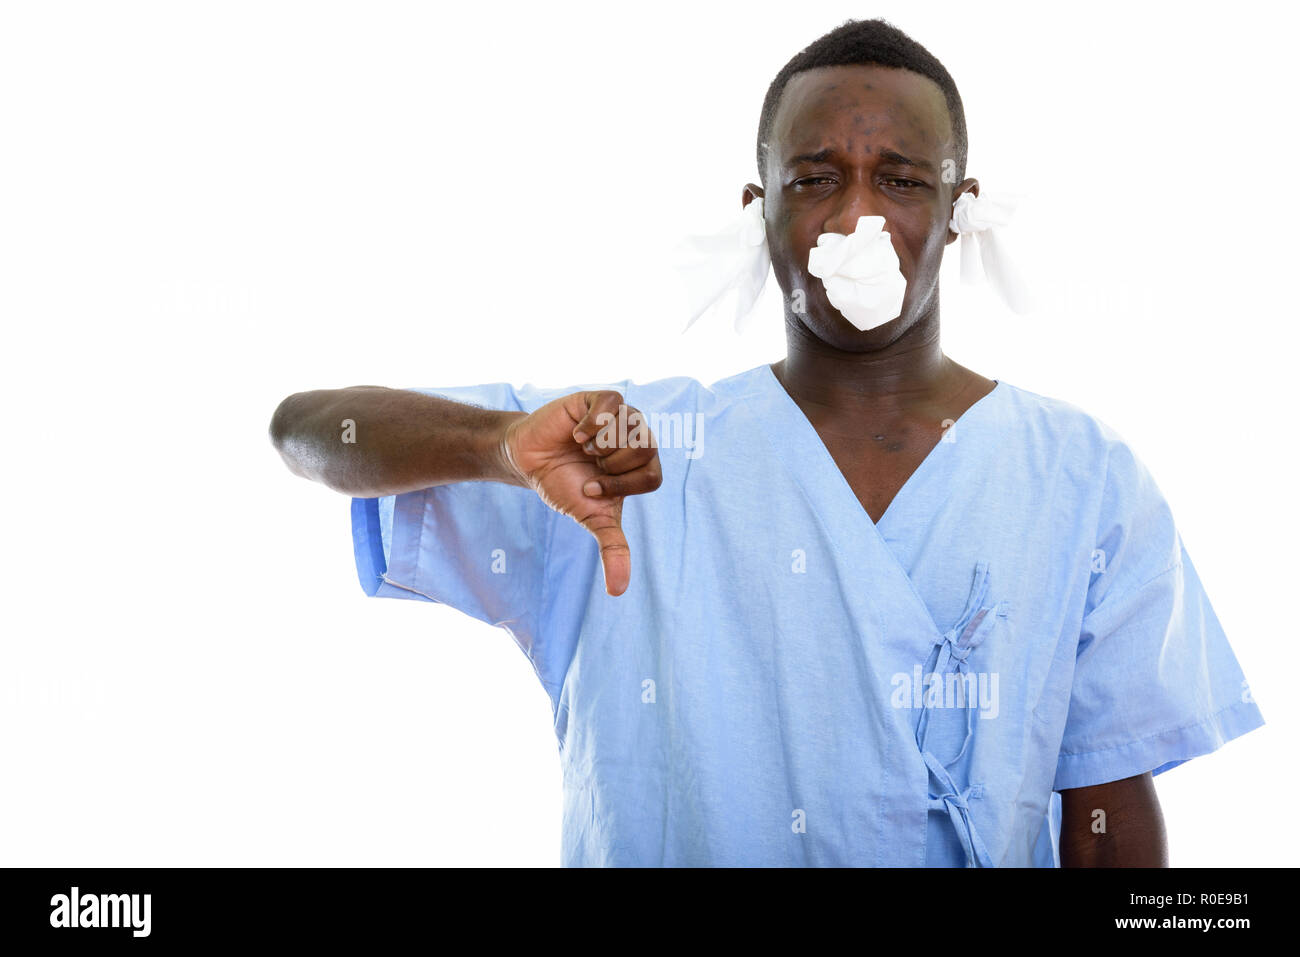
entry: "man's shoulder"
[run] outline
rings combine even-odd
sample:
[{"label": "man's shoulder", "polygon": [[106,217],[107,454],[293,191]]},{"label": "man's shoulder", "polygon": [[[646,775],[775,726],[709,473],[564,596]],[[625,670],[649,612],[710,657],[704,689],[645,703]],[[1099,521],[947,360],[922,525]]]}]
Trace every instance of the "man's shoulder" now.
[{"label": "man's shoulder", "polygon": [[999,385],[1007,390],[1003,416],[1024,426],[1034,441],[1047,446],[1069,446],[1082,451],[1106,453],[1116,447],[1127,447],[1128,443],[1122,435],[1109,424],[1072,401],[1039,393],[1002,381]]},{"label": "man's shoulder", "polygon": [[1060,468],[1078,489],[1104,489],[1110,498],[1121,499],[1154,488],[1154,480],[1135,448],[1117,428],[1071,401],[1008,385],[1002,413],[1014,431],[1024,439],[1021,445],[1026,466],[1031,460],[1043,467],[1048,462]]}]

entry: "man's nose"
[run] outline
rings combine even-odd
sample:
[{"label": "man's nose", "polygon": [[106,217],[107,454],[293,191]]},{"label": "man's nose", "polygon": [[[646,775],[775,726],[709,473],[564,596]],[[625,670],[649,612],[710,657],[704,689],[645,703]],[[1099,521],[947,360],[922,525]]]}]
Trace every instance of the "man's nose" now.
[{"label": "man's nose", "polygon": [[834,210],[823,226],[823,231],[847,235],[853,233],[861,216],[884,216],[883,210],[878,196],[869,184],[852,183],[842,191]]}]

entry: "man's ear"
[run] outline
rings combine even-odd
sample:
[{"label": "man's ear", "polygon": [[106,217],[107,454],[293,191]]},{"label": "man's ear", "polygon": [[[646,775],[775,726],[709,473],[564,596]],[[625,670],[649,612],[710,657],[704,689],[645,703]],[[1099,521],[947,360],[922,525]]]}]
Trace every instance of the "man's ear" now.
[{"label": "man's ear", "polygon": [[744,188],[742,192],[742,207],[747,207],[752,200],[756,198],[761,198],[765,195],[762,187],[749,183]]},{"label": "man's ear", "polygon": [[[973,178],[967,178],[960,184],[954,188],[952,195],[952,203],[954,207],[959,196],[968,191],[978,198],[979,192],[979,185],[977,180]],[[953,242],[960,235],[948,229],[945,244],[945,245]],[[953,209],[949,208],[949,219],[951,220]]]}]

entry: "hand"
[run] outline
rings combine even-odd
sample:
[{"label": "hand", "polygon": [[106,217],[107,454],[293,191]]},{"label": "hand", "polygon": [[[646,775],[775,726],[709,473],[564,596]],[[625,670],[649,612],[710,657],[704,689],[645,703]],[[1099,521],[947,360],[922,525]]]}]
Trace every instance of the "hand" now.
[{"label": "hand", "polygon": [[[534,489],[550,508],[575,520],[596,538],[599,545],[607,593],[616,597],[626,592],[630,579],[630,551],[620,523],[624,496],[655,491],[662,484],[662,472],[655,441],[641,412],[623,404],[623,396],[615,391],[577,392],[551,402],[526,416],[510,420],[502,434],[503,455],[525,485]],[[619,446],[620,409],[626,426],[623,447]]]}]

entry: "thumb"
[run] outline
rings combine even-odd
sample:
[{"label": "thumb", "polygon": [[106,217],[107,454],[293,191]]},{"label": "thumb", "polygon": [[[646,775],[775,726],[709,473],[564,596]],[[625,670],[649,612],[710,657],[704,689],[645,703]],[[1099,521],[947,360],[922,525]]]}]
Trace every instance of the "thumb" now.
[{"label": "thumb", "polygon": [[630,548],[621,527],[622,501],[615,505],[612,514],[593,515],[582,524],[594,536],[599,546],[607,594],[616,597],[622,595],[627,589],[630,579]]}]

